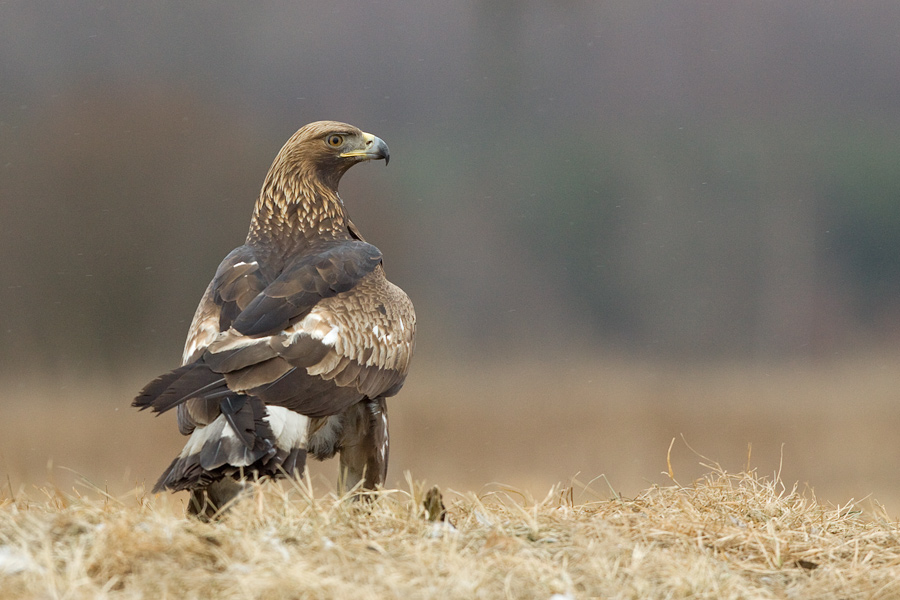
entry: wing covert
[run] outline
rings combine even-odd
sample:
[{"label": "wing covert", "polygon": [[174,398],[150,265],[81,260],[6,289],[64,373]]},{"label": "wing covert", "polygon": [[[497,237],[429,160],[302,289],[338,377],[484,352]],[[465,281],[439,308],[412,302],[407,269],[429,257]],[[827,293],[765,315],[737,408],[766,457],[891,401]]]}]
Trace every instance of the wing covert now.
[{"label": "wing covert", "polygon": [[182,364],[187,364],[197,359],[221,332],[228,329],[235,316],[265,288],[266,282],[252,249],[247,246],[240,246],[227,255],[218,267],[215,275],[202,296],[194,315],[185,344]]},{"label": "wing covert", "polygon": [[373,271],[381,261],[381,252],[373,245],[359,241],[344,241],[327,245],[317,252],[304,254],[285,267],[281,274],[244,307],[230,325],[244,336],[257,337],[275,334],[288,328],[293,322],[307,314],[320,301],[351,290],[361,279]]},{"label": "wing covert", "polygon": [[233,322],[250,303],[264,290],[269,283],[261,270],[257,259],[252,249],[246,245],[238,248],[231,252],[221,264],[212,283],[215,293],[215,302],[220,307],[219,330],[224,331],[231,327]]}]

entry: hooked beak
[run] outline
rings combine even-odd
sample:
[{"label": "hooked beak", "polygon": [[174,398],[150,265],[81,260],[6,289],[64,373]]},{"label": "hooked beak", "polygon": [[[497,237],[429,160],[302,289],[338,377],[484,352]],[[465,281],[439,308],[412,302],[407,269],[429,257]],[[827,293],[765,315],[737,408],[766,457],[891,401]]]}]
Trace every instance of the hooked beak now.
[{"label": "hooked beak", "polygon": [[389,162],[390,158],[390,153],[387,144],[381,139],[371,134],[363,132],[363,142],[360,147],[340,154],[341,157],[357,157],[363,160],[384,159],[386,166]]}]

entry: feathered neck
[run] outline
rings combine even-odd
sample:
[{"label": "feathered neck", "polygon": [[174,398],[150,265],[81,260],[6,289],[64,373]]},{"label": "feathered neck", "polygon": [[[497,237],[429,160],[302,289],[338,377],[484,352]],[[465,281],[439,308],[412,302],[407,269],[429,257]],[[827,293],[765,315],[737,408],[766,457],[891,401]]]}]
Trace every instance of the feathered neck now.
[{"label": "feathered neck", "polygon": [[266,178],[253,212],[247,243],[254,246],[271,248],[272,253],[283,259],[310,246],[316,241],[321,240],[349,238],[347,217],[341,200],[337,192],[336,182],[323,182],[314,171],[301,169],[282,169],[276,161]]}]

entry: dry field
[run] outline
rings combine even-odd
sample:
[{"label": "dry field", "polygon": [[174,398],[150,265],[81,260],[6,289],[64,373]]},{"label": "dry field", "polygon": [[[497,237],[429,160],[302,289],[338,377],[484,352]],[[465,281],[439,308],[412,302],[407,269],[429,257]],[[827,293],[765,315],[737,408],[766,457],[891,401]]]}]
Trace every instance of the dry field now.
[{"label": "dry field", "polygon": [[[900,598],[900,480],[898,476],[900,356],[874,353],[829,362],[689,365],[630,361],[615,357],[563,360],[550,364],[527,360],[490,364],[418,363],[403,393],[391,403],[392,455],[389,490],[370,504],[343,502],[331,496],[334,466],[315,464],[308,484],[269,486],[212,526],[182,518],[183,495],[148,497],[145,492],[183,443],[170,414],[156,419],[128,408],[130,397],[159,369],[149,368],[103,377],[61,376],[51,380],[7,374],[0,390],[0,598],[293,598],[297,597],[522,598],[647,598],[688,597],[729,598]],[[421,517],[421,489],[404,478],[406,471],[443,489],[453,529],[432,525]]]},{"label": "dry field", "polygon": [[44,499],[17,498],[0,501],[0,587],[3,599],[190,598],[248,599],[341,598],[465,599],[528,598],[563,600],[578,598],[707,598],[711,599],[776,598],[894,598],[900,596],[900,527],[882,514],[864,515],[852,505],[827,506],[752,472],[732,475],[716,469],[690,486],[651,487],[634,498],[593,499],[584,487],[557,488],[539,502],[509,489],[490,493],[446,494],[447,522],[429,522],[422,507],[423,486],[409,482],[406,489],[383,491],[366,503],[316,495],[301,483],[259,486],[219,522],[208,524],[175,515],[168,497],[147,498],[141,491],[118,500],[94,489],[81,498],[46,489]]}]

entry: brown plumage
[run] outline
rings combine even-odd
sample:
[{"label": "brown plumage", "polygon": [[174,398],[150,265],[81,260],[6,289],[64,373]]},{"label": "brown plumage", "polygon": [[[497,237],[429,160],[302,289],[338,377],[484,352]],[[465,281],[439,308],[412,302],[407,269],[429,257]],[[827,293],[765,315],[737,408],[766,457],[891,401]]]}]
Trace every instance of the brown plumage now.
[{"label": "brown plumage", "polygon": [[343,486],[372,488],[384,482],[388,458],[388,435],[385,399],[396,394],[404,383],[414,345],[415,313],[406,293],[385,279],[380,250],[365,241],[349,219],[337,191],[340,178],[353,163],[390,157],[384,141],[347,124],[327,121],[304,125],[281,149],[267,175],[253,213],[246,242],[224,258],[200,302],[187,336],[182,366],[147,384],[132,405],[160,413],[176,407],[180,432],[192,436],[153,489],[192,490],[192,511],[209,514],[241,490],[234,482],[248,477],[301,475],[307,452],[322,460],[340,453]]}]

